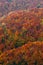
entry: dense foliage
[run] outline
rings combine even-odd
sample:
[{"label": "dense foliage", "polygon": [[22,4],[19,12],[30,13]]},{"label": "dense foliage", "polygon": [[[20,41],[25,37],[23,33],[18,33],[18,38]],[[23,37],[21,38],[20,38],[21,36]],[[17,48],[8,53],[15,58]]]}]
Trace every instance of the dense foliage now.
[{"label": "dense foliage", "polygon": [[[43,61],[42,63],[43,59],[43,53],[42,48],[43,50],[42,46],[43,48],[43,9],[42,8],[40,9],[32,9],[31,11],[27,10],[28,11],[24,10],[12,12],[10,12],[7,16],[0,18],[0,64],[3,65],[33,65],[31,64],[36,65],[43,65]],[[40,42],[37,42],[38,41]]]},{"label": "dense foliage", "polygon": [[0,64],[3,65],[43,65],[43,42],[30,42],[27,44],[23,45],[23,46],[16,49],[14,49],[7,51],[0,55]]}]

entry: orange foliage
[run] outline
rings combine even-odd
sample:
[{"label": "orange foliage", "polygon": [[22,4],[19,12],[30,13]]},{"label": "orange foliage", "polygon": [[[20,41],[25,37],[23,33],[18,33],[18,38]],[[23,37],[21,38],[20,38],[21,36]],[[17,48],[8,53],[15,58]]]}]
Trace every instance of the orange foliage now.
[{"label": "orange foliage", "polygon": [[[39,65],[43,65],[43,61],[42,63],[43,59],[43,9],[33,9],[30,11],[16,11],[9,14],[5,17],[2,19],[0,19],[0,63],[4,65],[5,65],[9,64],[10,65],[9,63],[11,63],[12,65],[13,62],[17,64],[18,65],[20,65],[18,64],[22,65],[21,63],[23,63],[23,65],[27,64],[25,65],[32,65],[36,64]],[[13,65],[15,65],[14,63]],[[40,42],[37,42],[38,41]]]},{"label": "orange foliage", "polygon": [[[0,60],[1,62],[3,61],[3,65],[5,64],[5,65],[7,65],[9,62],[12,63],[15,62],[17,65],[19,65],[20,61],[22,65],[22,63],[25,63],[26,61],[27,65],[35,65],[35,62],[37,65],[40,65],[40,64],[43,65],[43,42],[29,42],[28,44],[23,45],[23,46],[16,49],[13,49],[5,52],[3,54],[0,55]],[[22,60],[23,60],[23,61]],[[21,61],[22,61],[22,62]]]}]

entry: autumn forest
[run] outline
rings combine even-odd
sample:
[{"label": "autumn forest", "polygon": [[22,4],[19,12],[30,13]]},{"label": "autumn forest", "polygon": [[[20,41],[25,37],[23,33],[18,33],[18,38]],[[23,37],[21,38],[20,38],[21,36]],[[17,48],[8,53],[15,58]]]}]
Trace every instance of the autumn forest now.
[{"label": "autumn forest", "polygon": [[[38,0],[17,0],[19,1],[15,0],[0,0],[0,65],[43,65],[43,1],[42,0],[36,1]],[[33,2],[35,4],[30,4]]]}]

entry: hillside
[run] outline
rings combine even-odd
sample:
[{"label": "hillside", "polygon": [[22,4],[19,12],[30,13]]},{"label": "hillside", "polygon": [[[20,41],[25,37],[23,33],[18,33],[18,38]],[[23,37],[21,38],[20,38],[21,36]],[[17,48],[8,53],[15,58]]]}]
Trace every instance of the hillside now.
[{"label": "hillside", "polygon": [[8,13],[12,11],[19,10],[25,10],[33,8],[43,8],[43,0],[0,0],[0,17],[7,14]]},{"label": "hillside", "polygon": [[[0,43],[0,48],[2,51],[3,52],[7,47],[7,50],[21,46],[25,44],[29,41],[33,42],[34,41],[43,41],[43,9],[33,9],[30,11],[23,10],[25,11],[21,10],[22,11],[15,11],[10,13],[6,16],[1,18],[0,21],[0,32],[1,30],[0,35],[0,41],[1,45]],[[2,46],[2,47],[1,48],[1,46]]]},{"label": "hillside", "polygon": [[[34,8],[30,10],[25,10],[13,11],[8,14],[7,15],[0,18],[0,64],[3,65],[19,65],[20,62],[20,65],[43,65],[43,8],[38,8],[40,9],[36,8]],[[32,52],[33,55],[31,55]],[[20,55],[20,59],[19,57]]]},{"label": "hillside", "polygon": [[23,45],[23,46],[16,49],[14,49],[7,51],[0,55],[0,64],[3,65],[43,65],[43,42],[30,42],[27,44]]}]

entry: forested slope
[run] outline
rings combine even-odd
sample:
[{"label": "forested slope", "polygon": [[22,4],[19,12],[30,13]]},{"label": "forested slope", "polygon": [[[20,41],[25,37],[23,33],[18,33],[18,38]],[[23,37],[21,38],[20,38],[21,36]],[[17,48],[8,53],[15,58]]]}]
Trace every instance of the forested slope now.
[{"label": "forested slope", "polygon": [[10,12],[9,14],[1,18],[0,19],[0,64],[3,65],[20,65],[18,64],[23,65],[43,65],[43,8],[37,9],[39,8],[37,8],[33,9],[29,10],[31,11],[27,10],[22,10]]}]

